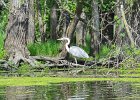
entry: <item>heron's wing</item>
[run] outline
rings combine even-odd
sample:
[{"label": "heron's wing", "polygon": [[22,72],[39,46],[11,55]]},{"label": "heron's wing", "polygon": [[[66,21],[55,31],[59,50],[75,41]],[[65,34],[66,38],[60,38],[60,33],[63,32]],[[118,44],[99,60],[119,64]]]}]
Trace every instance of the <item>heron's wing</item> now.
[{"label": "heron's wing", "polygon": [[69,52],[71,54],[74,56],[81,58],[89,58],[88,54],[82,49],[79,47],[75,46],[71,46]]}]

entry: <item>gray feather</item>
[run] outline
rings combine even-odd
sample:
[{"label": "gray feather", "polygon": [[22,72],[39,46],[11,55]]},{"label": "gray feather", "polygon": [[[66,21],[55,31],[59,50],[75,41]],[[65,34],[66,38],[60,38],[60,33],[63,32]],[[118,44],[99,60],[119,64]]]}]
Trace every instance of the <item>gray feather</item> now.
[{"label": "gray feather", "polygon": [[82,49],[79,47],[75,46],[71,46],[69,52],[71,54],[76,57],[83,58],[89,58],[88,54]]}]

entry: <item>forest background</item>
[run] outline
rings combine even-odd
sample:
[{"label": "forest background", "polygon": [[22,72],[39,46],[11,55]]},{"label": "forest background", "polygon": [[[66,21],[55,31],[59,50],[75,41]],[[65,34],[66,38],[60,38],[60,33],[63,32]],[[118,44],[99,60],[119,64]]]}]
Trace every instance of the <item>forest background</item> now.
[{"label": "forest background", "polygon": [[[8,70],[12,68],[17,69],[21,68],[23,69],[28,67],[40,69],[48,67],[57,66],[69,66],[68,61],[73,63],[74,59],[68,54],[64,47],[64,43],[61,43],[56,40],[61,37],[67,37],[71,39],[71,45],[75,45],[79,46],[85,50],[91,57],[87,60],[87,66],[93,67],[94,66],[106,66],[118,68],[120,67],[131,68],[140,67],[140,52],[139,48],[140,44],[140,1],[138,0],[1,0],[0,3],[0,57],[1,69],[5,69]],[[80,65],[82,66],[85,59],[79,59]],[[70,66],[75,66],[74,64]]]}]

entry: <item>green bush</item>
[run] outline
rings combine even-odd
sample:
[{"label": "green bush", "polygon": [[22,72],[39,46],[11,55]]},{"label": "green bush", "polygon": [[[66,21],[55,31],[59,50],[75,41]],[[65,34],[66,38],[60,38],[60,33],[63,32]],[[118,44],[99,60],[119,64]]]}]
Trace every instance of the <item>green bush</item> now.
[{"label": "green bush", "polygon": [[8,11],[6,10],[1,10],[0,15],[0,59],[3,59],[4,58],[6,53],[5,52],[3,48],[5,35],[5,30],[8,20]]},{"label": "green bush", "polygon": [[111,51],[111,47],[107,45],[103,45],[100,47],[99,54],[96,55],[97,58],[100,59],[98,58],[103,58],[107,56],[110,52]]},{"label": "green bush", "polygon": [[59,54],[59,48],[60,44],[58,42],[50,40],[49,40],[45,43],[37,43],[28,45],[28,48],[32,56],[39,55],[55,56],[58,54]]},{"label": "green bush", "polygon": [[30,66],[27,64],[22,64],[18,69],[18,71],[17,69],[18,74],[23,75],[28,75],[30,72]]},{"label": "green bush", "polygon": [[6,54],[4,48],[3,50],[4,40],[4,35],[0,33],[0,59],[3,59],[4,58]]}]

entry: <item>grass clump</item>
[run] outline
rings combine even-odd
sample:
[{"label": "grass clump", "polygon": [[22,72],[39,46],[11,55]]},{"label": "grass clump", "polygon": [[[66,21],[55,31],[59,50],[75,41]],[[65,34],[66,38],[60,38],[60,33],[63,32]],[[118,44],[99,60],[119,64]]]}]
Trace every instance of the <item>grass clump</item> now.
[{"label": "grass clump", "polygon": [[30,72],[30,66],[27,64],[23,64],[18,68],[17,72],[19,72],[17,73],[24,76],[29,74]]},{"label": "grass clump", "polygon": [[6,53],[3,46],[4,44],[4,35],[0,33],[0,59],[3,59],[5,57]]},{"label": "grass clump", "polygon": [[96,54],[96,58],[98,59],[107,58],[105,57],[109,58],[106,56],[110,54],[109,53],[111,52],[111,50],[110,46],[106,45],[101,45],[99,53],[100,54]]},{"label": "grass clump", "polygon": [[59,54],[59,47],[61,45],[57,42],[52,40],[49,40],[45,43],[36,43],[28,45],[28,48],[32,56],[39,55],[43,55],[46,56],[44,55],[51,56],[57,56],[55,55]]},{"label": "grass clump", "polygon": [[4,50],[4,46],[3,48],[5,35],[5,30],[8,20],[7,21],[8,17],[8,13],[7,10],[2,10],[0,13],[0,20],[1,18],[0,25],[0,59],[3,59],[5,57],[6,53]]}]

